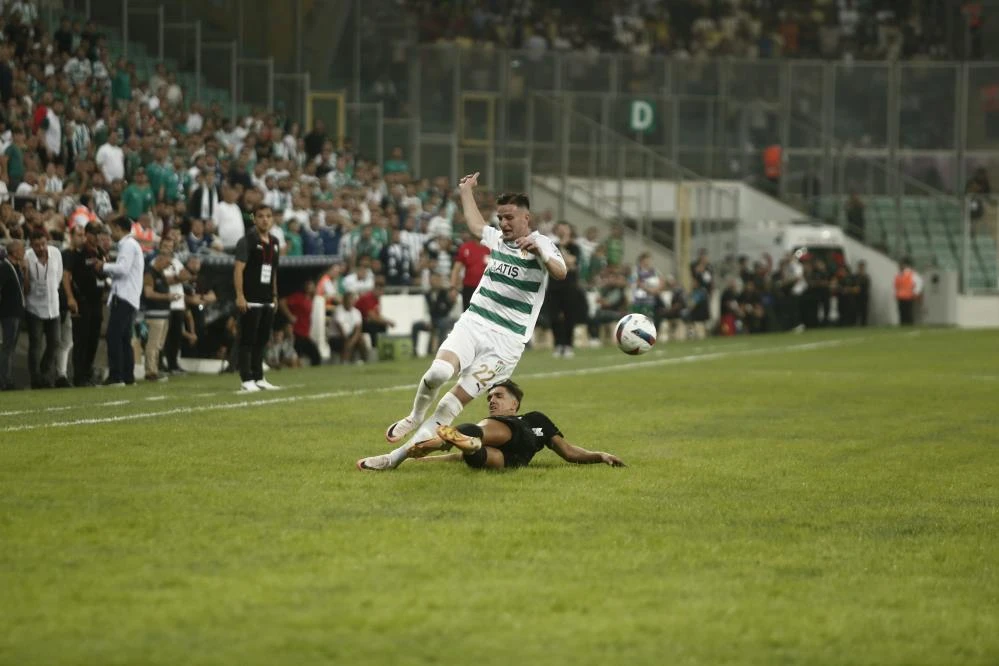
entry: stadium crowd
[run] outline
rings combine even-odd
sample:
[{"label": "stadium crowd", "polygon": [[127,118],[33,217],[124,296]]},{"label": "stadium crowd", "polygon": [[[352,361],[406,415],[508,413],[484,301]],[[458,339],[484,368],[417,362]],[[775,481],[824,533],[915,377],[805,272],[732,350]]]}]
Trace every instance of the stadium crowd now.
[{"label": "stadium crowd", "polygon": [[[984,21],[983,2],[914,2],[894,0],[792,0],[784,3],[767,0],[702,0],[609,2],[605,0],[539,2],[535,0],[474,0],[458,3],[447,0],[420,0],[408,3],[417,16],[422,41],[521,49],[541,54],[546,51],[618,52],[639,55],[661,54],[679,57],[724,56],[762,59],[780,57],[825,58],[850,57],[860,59],[958,58],[977,59],[984,57],[981,30]],[[955,28],[948,35],[947,25]]]},{"label": "stadium crowd", "polygon": [[[348,138],[337,144],[320,121],[308,130],[275,114],[258,112],[233,123],[218,105],[187,104],[175,74],[161,65],[145,80],[126,58],[113,60],[98,26],[65,20],[52,35],[43,28],[32,1],[10,3],[0,22],[0,247],[1,389],[14,388],[13,357],[22,329],[26,330],[31,387],[91,386],[105,379],[98,349],[108,327],[109,264],[118,254],[115,242],[123,233],[135,239],[143,255],[141,318],[133,337],[134,358],[145,359],[145,378],[155,382],[180,371],[179,355],[232,359],[239,342],[232,296],[206,276],[205,266],[224,265],[261,204],[273,208],[277,222],[273,229],[284,257],[336,257],[336,262],[317,260],[308,278],[283,295],[267,358],[273,368],[322,361],[312,327],[316,303],[322,303],[332,358],[341,362],[363,362],[371,357],[379,335],[431,333],[431,348],[446,336],[460,303],[465,307],[485,266],[486,256],[465,230],[454,187],[446,177],[418,178],[400,147],[382,165],[354,150]],[[694,287],[687,293],[673,278],[660,276],[646,255],[634,266],[623,266],[624,242],[620,226],[603,239],[596,228],[581,233],[544,211],[538,215],[539,230],[554,237],[572,257],[571,279],[553,285],[541,324],[552,331],[556,355],[572,356],[577,328],[589,329],[592,344],[605,324],[627,311],[643,311],[670,326],[673,336],[707,334],[710,297],[719,283],[706,256],[691,266]],[[742,263],[722,296],[721,332],[765,331],[854,320],[849,316],[830,316],[830,295],[855,293],[854,278],[842,269],[784,259],[776,266],[767,258],[751,269]],[[430,318],[400,332],[379,308],[386,289],[424,292]],[[481,207],[489,212],[491,194],[485,192]]]},{"label": "stadium crowd", "polygon": [[[599,346],[610,331],[608,327],[630,311],[650,316],[661,334],[674,341],[703,338],[710,334],[727,335],[769,333],[812,328],[867,325],[871,284],[864,261],[851,270],[840,253],[787,255],[776,261],[767,253],[752,263],[747,256],[728,256],[717,266],[703,249],[689,267],[689,289],[673,275],[664,275],[655,267],[650,253],[642,253],[633,267],[620,263],[616,248],[617,231],[601,244],[574,237],[570,224],[560,222],[555,233],[564,254],[578,258],[574,263],[584,267],[579,274],[580,291],[568,299],[579,304],[574,308],[564,308],[565,294],[559,291],[573,288],[572,275],[565,286],[550,286],[540,326],[552,329],[556,356],[572,356],[577,338],[567,332],[585,321],[590,346]],[[592,239],[596,230],[590,229],[587,235]]]}]

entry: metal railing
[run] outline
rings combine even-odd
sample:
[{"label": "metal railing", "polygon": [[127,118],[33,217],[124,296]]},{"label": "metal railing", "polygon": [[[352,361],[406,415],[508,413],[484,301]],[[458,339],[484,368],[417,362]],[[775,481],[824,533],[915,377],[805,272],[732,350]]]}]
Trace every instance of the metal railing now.
[{"label": "metal railing", "polygon": [[[595,212],[602,212],[596,207],[612,201],[617,218],[631,217],[640,236],[673,249],[678,265],[692,260],[697,249],[704,247],[715,256],[723,256],[737,252],[736,221],[739,215],[738,192],[720,186],[659,154],[651,148],[616,132],[574,109],[571,95],[560,98],[538,93],[530,97],[528,138],[525,142],[509,141],[502,143],[502,152],[521,151],[531,160],[534,175],[555,177],[559,183],[559,217],[563,216],[570,198],[582,192]],[[659,186],[665,180],[676,184],[676,194],[672,204],[662,199]]]},{"label": "metal railing", "polygon": [[[188,100],[208,103],[225,101],[231,118],[236,118],[241,112],[256,108],[271,111],[279,109],[299,123],[304,123],[311,85],[310,74],[302,71],[278,71],[273,57],[252,57],[240,49],[238,39],[220,41],[205,39],[205,27],[201,20],[186,20],[190,9],[181,3],[148,3],[141,0],[121,0],[120,10],[115,13],[120,23],[122,53],[126,58],[142,60],[140,71],[153,69],[158,62],[170,62],[186,83]],[[102,5],[99,19],[110,21],[109,8]],[[149,50],[138,52],[131,49],[138,43]],[[207,94],[209,87],[220,94]],[[89,3],[85,10],[90,15]]]}]

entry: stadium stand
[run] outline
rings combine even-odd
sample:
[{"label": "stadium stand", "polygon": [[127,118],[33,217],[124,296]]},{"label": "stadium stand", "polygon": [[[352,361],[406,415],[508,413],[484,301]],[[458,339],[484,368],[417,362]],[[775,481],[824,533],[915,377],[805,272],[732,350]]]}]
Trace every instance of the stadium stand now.
[{"label": "stadium stand", "polygon": [[[953,3],[927,2],[920,3],[862,0],[769,2],[758,0],[731,0],[727,2],[698,2],[694,0],[667,3],[656,0],[637,2],[573,1],[491,0],[457,3],[435,0],[408,3],[419,19],[420,37],[424,42],[489,43],[499,47],[533,50],[581,50],[668,55],[679,57],[728,56],[743,58],[830,58],[848,54],[859,59],[981,57],[979,26],[969,9]],[[946,35],[948,21],[968,24],[967,34]]]},{"label": "stadium stand", "polygon": [[[195,287],[201,292],[220,291],[214,314],[220,332],[187,354],[215,355],[220,347],[231,354],[231,303],[224,291],[231,247],[217,227],[226,213],[247,218],[254,206],[265,201],[277,210],[285,265],[302,269],[285,288],[292,290],[336,260],[352,267],[359,254],[369,256],[376,272],[386,271],[386,249],[395,228],[412,257],[412,275],[388,291],[427,291],[431,274],[452,261],[439,257],[434,237],[441,232],[461,242],[464,228],[448,176],[419,173],[399,147],[387,161],[355,151],[318,127],[305,127],[282,113],[252,109],[169,58],[158,59],[140,42],[124,42],[117,29],[69,13],[57,26],[46,26],[31,2],[8,4],[1,23],[0,96],[5,105],[0,130],[0,153],[4,154],[0,196],[0,240],[27,239],[33,230],[43,230],[57,247],[68,244],[71,227],[82,221],[128,214],[142,234],[177,237],[182,261],[195,254],[216,278]],[[773,3],[744,0],[706,5],[697,2],[661,3],[486,1],[459,4],[428,1],[408,3],[424,42],[544,51],[606,52],[696,58],[727,56],[752,59],[831,57],[886,58],[978,57],[979,46],[959,52],[978,33],[965,29],[962,42],[939,32],[941,3],[920,3],[915,11],[906,3],[856,2],[791,3],[782,10]],[[899,256],[910,255],[922,266],[955,266],[968,251],[972,285],[996,283],[996,244],[987,231],[975,236],[966,250],[959,239],[963,210],[953,198],[864,196],[868,242]],[[753,281],[768,315],[750,327],[730,320],[727,332],[785,330],[801,323],[799,304],[793,318],[781,313],[782,294],[798,277],[788,272],[787,257],[755,261]],[[629,301],[667,292],[675,304],[688,299],[668,276],[640,279],[634,266],[624,266],[629,278]],[[614,242],[588,234],[580,283],[594,294],[602,287],[607,268],[593,249]],[[827,295],[852,279],[850,267],[823,267],[807,265],[809,289]],[[848,229],[846,197],[818,197],[817,215]],[[746,279],[732,257],[716,257],[719,282],[738,277],[732,293],[741,300]],[[819,325],[832,325],[827,305],[820,316],[804,318]],[[666,309],[654,305],[648,313],[667,319]],[[540,230],[554,233],[550,214]],[[418,313],[406,312],[407,321],[420,319]]]}]

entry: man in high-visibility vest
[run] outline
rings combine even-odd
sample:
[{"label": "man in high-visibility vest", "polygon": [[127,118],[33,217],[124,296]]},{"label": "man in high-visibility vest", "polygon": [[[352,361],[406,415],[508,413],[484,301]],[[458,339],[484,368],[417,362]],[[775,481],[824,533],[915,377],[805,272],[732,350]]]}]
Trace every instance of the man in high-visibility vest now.
[{"label": "man in high-visibility vest", "polygon": [[97,215],[89,208],[90,202],[90,196],[87,194],[82,194],[79,198],[80,205],[75,208],[70,214],[67,226],[71,229],[78,225],[84,228],[91,222],[97,221]]},{"label": "man in high-visibility vest", "polygon": [[921,297],[923,289],[923,281],[920,275],[913,270],[909,259],[902,259],[899,265],[899,272],[896,276],[894,282],[895,293],[898,306],[900,325],[914,325],[914,305]]},{"label": "man in high-visibility vest", "polygon": [[778,144],[771,144],[764,148],[762,154],[764,169],[764,174],[769,184],[769,193],[776,196],[779,190],[779,183],[782,173],[783,162],[782,147]]}]

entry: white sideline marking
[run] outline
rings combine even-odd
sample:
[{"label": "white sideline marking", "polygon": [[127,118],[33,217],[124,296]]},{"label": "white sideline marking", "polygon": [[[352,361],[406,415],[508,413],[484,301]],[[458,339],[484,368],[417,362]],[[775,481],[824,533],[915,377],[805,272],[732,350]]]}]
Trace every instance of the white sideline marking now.
[{"label": "white sideline marking", "polygon": [[[59,412],[73,410],[83,410],[95,407],[109,407],[130,404],[132,400],[124,399],[97,403],[83,403],[70,405],[56,406],[33,410],[29,409],[24,409],[8,411],[0,411],[0,417],[8,417],[43,412]],[[187,395],[161,395],[145,397],[143,400],[152,402],[173,399],[209,397],[227,393],[222,391],[212,391]],[[307,384],[298,383],[294,384],[281,385],[280,389],[290,389],[303,387]]]},{"label": "white sideline marking", "polygon": [[[413,383],[386,387],[336,391],[309,395],[292,396],[195,406],[187,406],[158,411],[47,423],[18,425],[5,427],[0,432],[17,432],[41,429],[71,427],[123,422],[173,415],[248,408],[260,406],[304,401],[325,400],[344,397],[413,390]],[[614,372],[620,370],[700,362],[739,356],[749,356],[796,351],[807,351],[834,347],[862,342],[867,338],[855,338],[850,340],[835,340],[778,347],[770,347],[740,351],[726,351],[672,358],[628,362],[596,367],[547,372],[522,374],[517,377],[541,379]],[[120,401],[115,404],[122,404],[130,401]]]},{"label": "white sideline marking", "polygon": [[37,410],[19,410],[0,412],[0,417],[13,416],[30,413],[35,411],[52,412],[57,412],[70,410],[78,407],[74,405],[68,405],[66,406],[55,406]]}]

